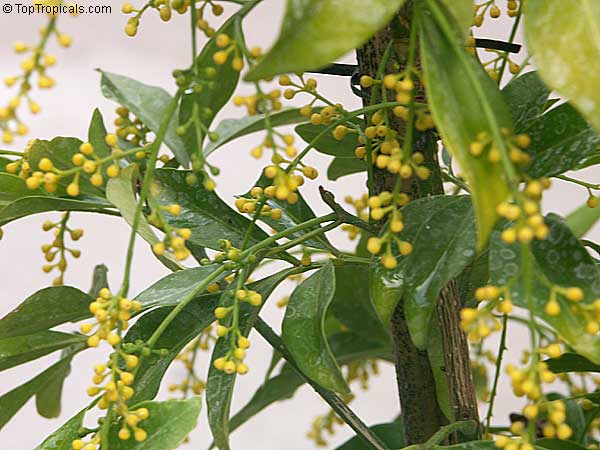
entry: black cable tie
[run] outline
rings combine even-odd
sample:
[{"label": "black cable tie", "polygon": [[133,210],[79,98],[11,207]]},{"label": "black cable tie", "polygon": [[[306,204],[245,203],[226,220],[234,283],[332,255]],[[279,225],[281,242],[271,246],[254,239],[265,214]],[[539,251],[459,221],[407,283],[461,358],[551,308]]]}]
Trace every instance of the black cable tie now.
[{"label": "black cable tie", "polygon": [[[358,65],[352,64],[333,63],[333,64],[319,70],[307,71],[309,73],[314,73],[337,76],[350,77],[350,83],[352,91],[354,94],[362,98],[368,99],[371,97],[363,89],[359,88],[361,75]],[[512,53],[519,53],[522,47],[521,45],[508,42],[490,39],[483,39],[477,38],[475,41],[475,47],[490,49]]]}]

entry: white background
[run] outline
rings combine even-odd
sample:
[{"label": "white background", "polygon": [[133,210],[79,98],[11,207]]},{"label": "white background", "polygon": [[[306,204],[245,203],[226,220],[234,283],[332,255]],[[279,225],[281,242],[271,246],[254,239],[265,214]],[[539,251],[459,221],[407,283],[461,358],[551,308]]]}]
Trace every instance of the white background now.
[{"label": "white background", "polygon": [[[186,68],[190,63],[189,18],[176,15],[168,25],[161,22],[153,10],[145,15],[136,39],[128,38],[123,31],[126,19],[120,12],[120,4],[114,2],[111,14],[60,18],[59,29],[75,37],[72,48],[64,51],[53,40],[48,48],[58,56],[58,65],[49,72],[58,82],[52,91],[33,92],[34,99],[44,108],[40,116],[24,118],[31,131],[29,137],[50,138],[57,136],[84,137],[94,107],[99,106],[109,126],[114,118],[114,104],[104,99],[100,93],[98,67],[174,91],[170,72],[174,68]],[[3,227],[5,236],[0,243],[0,317],[10,311],[30,294],[50,284],[52,277],[41,272],[43,257],[39,246],[52,240],[50,234],[41,231],[41,223],[47,218],[57,218],[57,213],[26,218]],[[244,426],[232,436],[233,449],[304,449],[314,447],[305,437],[313,416],[327,412],[327,407],[310,388],[303,387],[293,400],[277,404]],[[91,350],[76,358],[64,390],[62,415],[56,420],[45,420],[36,414],[34,401],[30,401],[0,433],[0,450],[26,450],[34,448],[47,435],[86,404],[85,388],[90,384],[93,364],[104,360],[106,354],[101,350]],[[72,224],[85,229],[85,237],[75,246],[82,249],[82,257],[71,265],[66,275],[66,283],[88,290],[93,266],[99,262],[108,265],[111,287],[120,285],[129,229],[121,220],[82,213],[73,214]],[[218,181],[218,192],[227,202],[232,202],[232,195],[247,191],[267,159],[258,162],[249,156],[249,150],[261,139],[259,134],[236,141],[211,156],[211,162],[223,169]],[[372,380],[368,395],[360,394],[352,407],[368,425],[388,421],[397,415],[398,404],[394,370],[391,366],[384,366],[380,376]],[[0,14],[0,76],[17,74],[20,58],[11,51],[13,41],[37,42],[37,29],[48,20],[43,15],[21,16]],[[277,34],[284,4],[283,0],[265,0],[249,16],[245,23],[248,44],[267,47]],[[260,383],[270,358],[270,349],[253,333],[248,362],[252,373],[238,379],[232,408],[234,412],[247,401]],[[153,257],[144,242],[138,242],[132,271],[132,293],[136,293],[168,273]],[[359,196],[364,190],[364,176],[350,176],[333,185],[322,175],[317,182],[309,183],[303,192],[318,214],[328,211],[318,199],[316,188],[320,184],[333,188],[340,199],[349,194]],[[557,182],[545,205],[548,212],[568,213],[586,200],[585,190]],[[0,395],[30,379],[55,360],[56,354],[0,373]],[[359,107],[359,100],[350,93],[347,79],[333,77],[319,77],[322,93],[350,109]],[[506,424],[508,413],[523,406],[510,396],[508,386],[502,384],[495,417],[498,424]],[[508,36],[510,23],[504,19],[488,21],[486,30],[477,32],[482,37],[504,39]],[[188,448],[203,449],[211,440],[204,413]],[[522,330],[513,330],[509,345],[509,359],[519,358],[519,342],[527,342]],[[271,303],[265,309],[265,317],[278,330],[282,312]],[[308,159],[324,175],[329,159],[325,156],[311,155]],[[349,429],[339,426],[339,431],[331,441],[331,449],[353,434]],[[176,364],[167,377],[168,382],[175,382],[185,374],[184,369]],[[240,116],[243,112],[229,104],[217,119]],[[348,247],[348,242],[342,234],[332,234],[335,243]],[[0,101],[6,103],[12,92],[2,86]],[[208,354],[203,354],[200,371],[205,373]],[[25,139],[20,139],[12,147],[19,150],[25,145]],[[489,348],[496,348],[495,339],[490,339]],[[243,86],[239,92],[252,92],[249,87]],[[516,40],[522,43],[525,39],[520,34]],[[350,55],[345,60],[352,63],[354,57]],[[597,228],[591,237],[598,239]],[[302,105],[301,99],[294,104]]]}]

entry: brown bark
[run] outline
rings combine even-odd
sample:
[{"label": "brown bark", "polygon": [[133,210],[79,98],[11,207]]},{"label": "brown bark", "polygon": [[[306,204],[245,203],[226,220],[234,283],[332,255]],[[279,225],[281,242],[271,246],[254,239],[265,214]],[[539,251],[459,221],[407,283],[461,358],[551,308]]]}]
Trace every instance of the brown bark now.
[{"label": "brown bark", "polygon": [[[392,317],[391,326],[395,355],[398,387],[407,445],[423,443],[448,421],[439,406],[433,374],[427,351],[415,347],[409,334],[402,301],[400,301]],[[460,301],[456,285],[452,282],[441,292],[437,307],[438,322],[431,326],[441,326],[445,370],[453,415],[452,420],[478,420],[477,403],[471,373],[468,344],[465,335],[459,327]],[[382,30],[357,52],[360,74],[375,77],[388,44],[393,41],[395,58],[390,59],[386,73],[398,72],[406,63],[410,23],[407,12],[411,8],[410,1],[389,26]],[[434,132],[415,133],[412,149],[425,154],[426,164],[433,173],[426,182],[413,178],[404,183],[402,190],[414,198],[444,193],[437,158],[437,139]],[[386,171],[374,168],[374,193],[392,190],[395,183],[395,176]],[[406,124],[399,119],[393,117],[391,125],[400,135],[404,135]],[[422,89],[417,88],[417,99],[424,100]],[[451,441],[461,440],[461,437],[453,437]],[[394,98],[391,92],[388,98]]]}]

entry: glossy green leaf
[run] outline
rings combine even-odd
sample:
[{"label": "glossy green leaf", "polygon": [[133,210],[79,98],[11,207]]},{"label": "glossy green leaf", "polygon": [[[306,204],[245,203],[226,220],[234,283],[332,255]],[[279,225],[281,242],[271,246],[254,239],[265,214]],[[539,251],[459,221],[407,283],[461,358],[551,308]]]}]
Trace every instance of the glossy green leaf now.
[{"label": "glossy green leaf", "polygon": [[[391,449],[399,449],[405,446],[404,434],[402,422],[400,419],[393,422],[374,425],[369,428],[379,439]],[[336,449],[337,450],[370,450],[373,448],[364,442],[360,436],[354,436]]]},{"label": "glossy green leaf", "polygon": [[[151,190],[157,201],[162,205],[180,204],[182,211],[178,217],[165,213],[165,218],[170,225],[177,228],[188,228],[193,232],[190,241],[199,246],[218,250],[218,241],[222,239],[228,239],[233,246],[240,247],[243,241],[247,230],[251,222],[231,208],[213,192],[206,190],[202,185],[190,186],[186,183],[186,176],[191,172],[168,169],[160,169],[156,171]],[[249,244],[254,244],[265,239],[269,236],[258,227],[254,227],[250,237]]]},{"label": "glossy green leaf", "polygon": [[2,429],[8,422],[27,402],[31,398],[46,387],[55,377],[61,377],[69,367],[72,357],[72,355],[62,359],[26,383],[1,396],[0,399],[0,429]]},{"label": "glossy green leaf", "polygon": [[91,316],[89,309],[89,305],[94,299],[87,294],[73,287],[65,286],[58,286],[45,288],[33,294],[0,320],[0,339],[25,335],[47,330],[55,326],[70,322],[76,322]]},{"label": "glossy green leaf", "polygon": [[454,18],[458,25],[458,29],[461,31],[463,39],[466,40],[469,34],[470,29],[473,24],[473,14],[474,0],[440,0],[446,7],[449,12]]},{"label": "glossy green leaf", "polygon": [[532,0],[527,3],[525,10],[525,26],[528,48],[533,55],[541,77],[551,88],[573,103],[584,116],[600,131],[600,95],[594,74],[600,72],[600,4],[594,0],[566,0],[559,2],[552,2],[541,0]]},{"label": "glossy green leaf", "polygon": [[403,0],[347,0],[343,2],[336,0],[288,0],[285,14],[278,39],[272,48],[255,68],[250,71],[246,78],[253,81],[283,73],[302,72],[323,68],[366,42],[369,38],[389,23],[405,1]]},{"label": "glossy green leaf", "polygon": [[[133,226],[137,205],[137,199],[135,195],[134,186],[138,179],[138,166],[132,164],[120,171],[119,176],[109,179],[106,189],[106,197],[119,211],[124,220],[131,226]],[[148,243],[152,245],[160,241],[144,217],[142,217],[138,224],[137,231],[140,236]],[[168,253],[157,257],[165,266],[174,271],[184,268],[175,258]]]},{"label": "glossy green leaf", "polygon": [[87,198],[80,200],[76,200],[64,198],[59,198],[47,196],[33,196],[31,197],[23,197],[10,203],[0,210],[0,226],[21,218],[36,214],[53,211],[85,211],[103,213],[108,213],[107,209],[113,206],[99,198]]},{"label": "glossy green leaf", "polygon": [[[206,278],[212,274],[220,266],[212,265],[207,265],[175,272],[164,277],[137,295],[135,299],[141,303],[144,309],[148,309],[156,307],[174,306],[179,303],[191,293],[197,289],[200,284],[204,283]],[[218,282],[221,278],[214,281]]]},{"label": "glossy green leaf", "polygon": [[110,441],[110,448],[116,450],[173,450],[179,446],[192,430],[196,427],[201,408],[202,402],[200,397],[194,397],[186,400],[174,400],[159,402],[148,401],[133,405],[131,409],[147,408],[150,416],[139,424],[148,434],[147,439],[142,442],[138,442],[134,439],[122,440],[116,436],[123,423],[111,427]]},{"label": "glossy green leaf", "polygon": [[371,301],[369,286],[369,271],[366,265],[349,264],[335,267],[335,291],[330,310],[343,325],[353,332],[370,340],[380,340],[388,342],[390,338],[375,310]]},{"label": "glossy green leaf", "polygon": [[560,357],[547,359],[545,362],[547,363],[550,370],[555,373],[582,372],[600,372],[600,365],[594,363],[583,356],[575,353],[563,353]]},{"label": "glossy green leaf", "polygon": [[79,429],[82,427],[84,418],[88,408],[86,408],[74,416],[58,429],[49,436],[38,446],[33,450],[72,450],[72,441],[79,438]]},{"label": "glossy green leaf", "polygon": [[570,104],[564,104],[552,109],[531,124],[527,132],[530,136],[532,143],[527,149],[533,160],[526,170],[531,177],[538,178],[545,176],[554,176],[575,169],[591,157],[598,154],[598,149],[600,145],[600,136]]},{"label": "glossy green leaf", "polygon": [[58,350],[62,349],[85,340],[84,336],[51,331],[43,331],[37,333],[0,339],[0,371],[34,360]]},{"label": "glossy green leaf", "polygon": [[[332,133],[328,132],[321,136],[321,135],[328,127],[324,125],[313,125],[312,122],[296,126],[295,131],[307,144],[311,144],[315,150],[321,153],[337,157],[356,158],[355,151],[358,145],[358,133],[348,132],[341,141],[334,138]],[[356,119],[354,122],[360,125],[363,122]]]},{"label": "glossy green leaf", "polygon": [[[231,419],[229,423],[229,431],[232,432],[260,412],[272,404],[292,397],[299,387],[306,382],[291,366],[285,364],[278,375],[271,377],[260,386],[248,403],[237,412]],[[391,346],[384,344],[380,341],[371,341],[353,333],[342,332],[329,337],[329,344],[339,363],[343,365],[362,360],[380,358],[392,361]]]},{"label": "glossy green leaf", "polygon": [[497,86],[477,61],[469,55],[456,37],[459,33],[456,26],[442,7],[432,0],[426,3],[430,10],[420,13],[419,18],[423,66],[429,103],[436,124],[446,146],[459,164],[462,174],[468,182],[471,189],[478,225],[478,237],[479,249],[484,246],[497,219],[496,206],[507,198],[509,194],[508,186],[503,177],[503,172],[500,163],[491,163],[485,156],[473,157],[470,153],[470,144],[475,141],[479,133],[486,132],[492,137],[501,136],[500,130],[504,128],[511,129],[511,118],[510,113]]},{"label": "glossy green leaf", "polygon": [[[600,337],[590,335],[585,332],[586,320],[580,315],[574,315],[570,309],[569,302],[559,295],[557,300],[561,307],[560,316],[550,317],[545,312],[545,306],[550,296],[550,291],[543,279],[545,277],[550,283],[566,287],[579,287],[584,290],[585,296],[583,303],[591,303],[600,296],[600,275],[594,261],[583,246],[571,232],[563,219],[551,213],[545,219],[550,231],[548,239],[541,241],[533,241],[532,250],[534,258],[534,277],[532,289],[532,300],[534,314],[547,323],[578,353],[596,363],[600,363]],[[518,245],[507,245],[501,241],[500,231],[494,231],[490,246],[490,271],[492,284],[504,286],[511,282],[511,298],[516,305],[527,309],[529,302],[526,298],[522,279],[518,276],[521,272],[521,253]]]},{"label": "glossy green leaf", "polygon": [[327,169],[327,176],[329,180],[336,181],[345,176],[367,171],[367,163],[363,160],[356,158],[341,158],[335,157]]},{"label": "glossy green leaf", "polygon": [[[101,71],[102,76],[101,83],[102,92],[105,97],[126,107],[151,130],[156,134],[159,130],[161,121],[172,98],[165,90],[159,87],[150,86],[130,78],[112,73]],[[165,144],[172,150],[179,163],[185,167],[189,162],[189,155],[184,143],[176,133],[177,123],[176,113],[171,120],[164,139]]]},{"label": "glossy green leaf", "polygon": [[575,236],[581,238],[588,233],[600,219],[600,208],[590,208],[586,203],[568,215],[566,219],[569,227]]},{"label": "glossy green leaf", "polygon": [[[37,139],[33,143],[28,152],[28,157],[32,170],[37,170],[39,162],[42,158],[49,158],[55,167],[61,170],[73,169],[72,156],[79,152],[79,148],[83,142],[80,139],[68,137],[56,137],[50,141]],[[104,197],[103,189],[92,185],[87,174],[82,174],[79,179],[79,186],[81,195],[95,197]],[[66,195],[66,187],[74,180],[74,176],[61,177],[57,184],[57,190],[55,195]]]},{"label": "glossy green leaf", "polygon": [[536,71],[532,71],[512,79],[502,91],[511,112],[516,133],[525,133],[536,120],[543,115],[548,106],[548,101],[551,91],[541,80]]},{"label": "glossy green leaf", "polygon": [[[310,206],[299,191],[297,191],[298,201],[292,205],[285,200],[279,200],[274,197],[266,200],[267,205],[274,209],[280,209],[282,212],[282,216],[279,220],[275,220],[267,216],[261,216],[259,220],[265,223],[275,230],[281,232],[289,228],[315,218],[317,218]],[[332,247],[326,236],[323,234],[312,239],[304,241],[303,245],[310,247],[327,250]],[[263,174],[253,185],[264,188],[271,185],[272,181]],[[303,235],[308,232],[320,228],[319,227],[307,228],[297,233],[290,235],[290,238],[295,238]],[[252,194],[249,192],[243,195],[248,199]]]},{"label": "glossy green leaf", "polygon": [[404,297],[405,311],[412,339],[417,347],[425,349],[432,315],[439,294],[444,286],[452,279],[461,273],[468,264],[475,258],[476,233],[471,198],[467,196],[433,196],[413,201],[403,208],[404,230],[397,236],[402,240],[409,242],[413,245],[413,251],[407,257],[399,257],[397,269],[389,270],[376,266],[372,275],[373,302],[380,316],[387,324],[400,297]]},{"label": "glossy green leaf", "polygon": [[[209,425],[211,429],[215,445],[221,450],[229,450],[229,419],[231,402],[236,379],[236,375],[229,375],[216,369],[213,364],[214,360],[225,355],[231,347],[230,336],[226,338],[220,338],[217,342],[213,351],[207,379],[206,394]],[[249,289],[259,292],[263,298],[263,305],[276,287],[290,275],[297,272],[292,268],[291,270],[285,270],[250,285]],[[245,303],[240,305],[239,328],[243,336],[248,336],[253,327],[261,308],[255,308]],[[228,294],[224,292],[220,305],[229,307],[231,298]]]},{"label": "glossy green leaf", "polygon": [[[219,123],[214,132],[219,136],[216,141],[207,143],[204,148],[204,154],[208,156],[222,146],[240,137],[264,130],[266,129],[266,121],[264,115],[261,114],[253,116],[247,116],[237,119],[225,119]],[[300,109],[286,109],[269,115],[269,122],[272,127],[297,124],[298,123],[305,122],[309,119],[299,113]]]},{"label": "glossy green leaf", "polygon": [[345,393],[349,391],[337,362],[332,353],[324,333],[325,316],[334,295],[336,282],[333,263],[329,263],[299,285],[291,294],[282,325],[282,339],[298,365],[306,375],[323,387],[336,392]]}]

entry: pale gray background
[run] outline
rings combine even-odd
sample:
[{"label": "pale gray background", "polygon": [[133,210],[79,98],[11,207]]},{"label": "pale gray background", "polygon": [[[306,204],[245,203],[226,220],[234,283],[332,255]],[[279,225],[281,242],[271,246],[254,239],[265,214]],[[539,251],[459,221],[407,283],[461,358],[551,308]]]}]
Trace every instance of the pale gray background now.
[{"label": "pale gray background", "polygon": [[[73,47],[65,51],[52,42],[48,48],[58,56],[58,65],[49,72],[57,81],[57,86],[50,91],[32,93],[44,110],[38,117],[24,116],[31,131],[29,137],[50,138],[58,135],[84,137],[93,108],[99,105],[109,125],[114,118],[114,104],[104,99],[99,91],[99,76],[93,69],[99,67],[173,90],[171,69],[188,67],[190,58],[188,18],[175,15],[169,24],[162,23],[154,12],[146,14],[136,39],[129,38],[122,32],[126,20],[120,12],[120,2],[113,2],[113,14],[60,18],[59,28],[74,37]],[[5,237],[0,243],[0,318],[34,291],[49,285],[52,277],[41,272],[43,257],[39,248],[52,237],[40,229],[45,218],[56,218],[59,214],[47,214],[21,220],[4,227]],[[232,436],[233,447],[239,449],[307,449],[314,445],[304,438],[313,417],[327,411],[327,406],[308,388],[304,387],[293,400],[280,403],[252,420]],[[91,350],[76,358],[71,376],[65,384],[62,416],[55,420],[42,419],[36,414],[34,401],[30,401],[0,433],[0,450],[29,450],[86,404],[85,388],[90,384],[93,363],[104,361],[105,350]],[[111,286],[120,285],[129,227],[115,218],[76,213],[72,223],[85,229],[85,237],[75,246],[82,249],[82,257],[70,267],[66,275],[66,282],[87,291],[93,266],[101,262],[109,266]],[[249,156],[249,152],[262,136],[254,135],[230,144],[213,155],[210,161],[222,169],[222,174],[217,180],[219,194],[230,203],[233,195],[247,190],[268,160],[258,162]],[[393,367],[382,366],[381,376],[372,379],[368,396],[360,393],[351,407],[369,424],[389,421],[397,414],[398,404]],[[10,51],[14,40],[37,41],[37,29],[47,21],[45,17],[1,14],[0,19],[0,76],[17,74],[20,58]],[[277,33],[285,2],[281,0],[265,0],[245,21],[248,44],[267,47]],[[248,362],[252,373],[238,379],[232,408],[234,412],[248,400],[261,381],[270,357],[270,349],[253,333]],[[145,244],[139,241],[136,249],[132,277],[132,295],[168,273],[153,257]],[[360,175],[348,177],[333,185],[322,175],[317,182],[309,183],[303,191],[318,214],[328,211],[319,201],[316,189],[319,184],[334,188],[340,199],[349,194],[359,196],[364,190],[364,177]],[[585,190],[563,183],[555,183],[556,187],[546,201],[546,210],[567,213],[586,200]],[[56,359],[56,354],[34,362],[0,373],[1,394],[27,381]],[[346,80],[333,77],[319,77],[320,86],[327,96],[343,103],[349,109],[359,107],[359,100],[351,94]],[[509,412],[521,407],[522,403],[509,396],[509,386],[502,384],[496,411],[497,423],[505,423]],[[190,448],[203,449],[210,442],[210,435],[204,413],[199,425],[193,433]],[[485,37],[505,39],[509,32],[507,21],[488,21]],[[521,330],[511,335],[509,359],[519,358],[519,342],[526,342]],[[272,302],[266,307],[265,318],[278,329],[282,313]],[[329,158],[312,154],[308,159],[324,174]],[[347,428],[339,427],[339,431],[331,441],[331,448],[353,434]],[[186,373],[177,363],[167,376],[167,383],[176,381]],[[243,113],[229,104],[219,117],[238,117]],[[348,242],[342,233],[331,235],[333,241],[348,248]],[[5,104],[12,93],[2,86],[0,101]],[[20,150],[27,140],[21,138],[11,147]],[[201,371],[205,371],[208,354],[203,354]],[[243,86],[239,92],[252,92],[248,86]],[[496,348],[496,339],[490,339],[490,348]],[[589,180],[600,181],[588,171]],[[350,63],[355,58],[351,55],[344,59]],[[593,238],[600,234],[596,228]],[[294,102],[302,105],[302,98]]]}]

